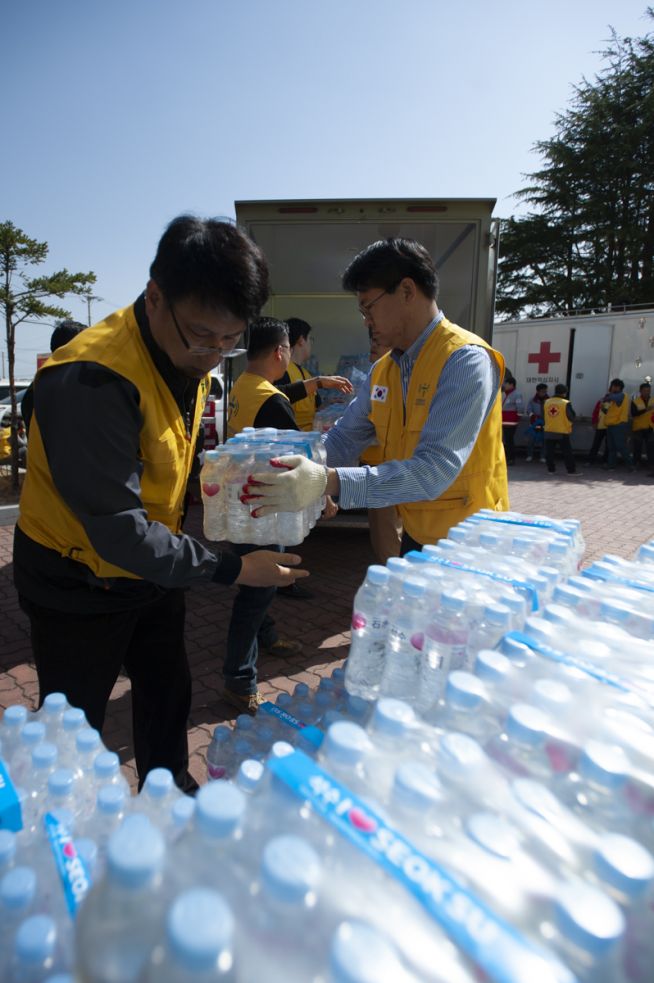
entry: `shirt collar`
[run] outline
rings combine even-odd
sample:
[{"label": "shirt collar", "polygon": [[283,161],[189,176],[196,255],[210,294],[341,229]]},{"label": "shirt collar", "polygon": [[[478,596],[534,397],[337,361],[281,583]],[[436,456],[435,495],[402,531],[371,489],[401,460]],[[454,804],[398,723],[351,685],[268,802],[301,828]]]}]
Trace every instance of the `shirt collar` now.
[{"label": "shirt collar", "polygon": [[435,317],[426,327],[414,342],[403,352],[397,349],[393,349],[390,354],[392,359],[399,365],[403,360],[412,362],[416,360],[423,346],[437,325],[441,322],[444,317],[444,312],[440,310]]}]

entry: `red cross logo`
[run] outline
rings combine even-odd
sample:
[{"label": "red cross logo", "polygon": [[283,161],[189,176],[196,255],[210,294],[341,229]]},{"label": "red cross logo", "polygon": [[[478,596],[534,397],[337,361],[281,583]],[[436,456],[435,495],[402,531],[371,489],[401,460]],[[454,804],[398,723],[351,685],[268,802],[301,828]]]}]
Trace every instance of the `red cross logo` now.
[{"label": "red cross logo", "polygon": [[528,363],[538,363],[538,373],[544,375],[548,373],[550,362],[555,363],[561,361],[561,353],[555,353],[550,351],[551,342],[541,342],[539,352],[528,355]]}]

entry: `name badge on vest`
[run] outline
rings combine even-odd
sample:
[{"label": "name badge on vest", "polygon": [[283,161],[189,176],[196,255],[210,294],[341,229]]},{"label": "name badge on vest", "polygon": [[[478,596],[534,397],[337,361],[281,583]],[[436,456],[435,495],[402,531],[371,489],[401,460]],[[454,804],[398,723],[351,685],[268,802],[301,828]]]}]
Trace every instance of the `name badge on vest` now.
[{"label": "name badge on vest", "polygon": [[371,398],[374,401],[382,402],[382,403],[386,402],[388,395],[388,387],[376,385],[372,387]]}]

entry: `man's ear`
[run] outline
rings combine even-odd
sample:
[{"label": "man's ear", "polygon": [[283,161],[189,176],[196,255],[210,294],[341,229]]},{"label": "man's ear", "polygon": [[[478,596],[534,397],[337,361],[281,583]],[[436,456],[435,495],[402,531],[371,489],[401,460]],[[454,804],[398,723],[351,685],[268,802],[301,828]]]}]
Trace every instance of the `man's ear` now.
[{"label": "man's ear", "polygon": [[416,285],[413,279],[409,277],[404,277],[396,289],[400,291],[400,295],[405,302],[410,302],[415,299],[417,291]]},{"label": "man's ear", "polygon": [[153,279],[150,279],[146,286],[146,299],[154,311],[162,306],[164,301],[163,294],[158,285]]}]

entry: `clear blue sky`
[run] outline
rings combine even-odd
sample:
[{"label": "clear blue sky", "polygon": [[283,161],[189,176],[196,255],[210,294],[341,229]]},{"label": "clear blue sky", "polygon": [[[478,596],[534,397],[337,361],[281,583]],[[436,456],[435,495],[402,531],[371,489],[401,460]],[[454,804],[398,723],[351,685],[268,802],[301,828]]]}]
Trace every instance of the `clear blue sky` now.
[{"label": "clear blue sky", "polygon": [[[329,197],[497,197],[496,215],[507,216],[517,209],[511,197],[538,163],[532,144],[551,135],[554,115],[567,106],[573,83],[600,70],[600,51],[612,25],[620,35],[640,36],[652,28],[644,15],[648,0],[401,0],[57,0],[14,0],[3,6],[3,148],[0,158],[1,220],[10,219],[32,237],[49,242],[50,252],[44,273],[61,267],[98,274],[94,320],[132,301],[144,285],[156,244],[165,224],[181,211],[230,216],[238,199]],[[22,325],[18,341],[17,372],[32,376],[36,351],[47,351],[50,326]],[[86,305],[72,297],[66,303],[76,318],[86,321]]]}]

